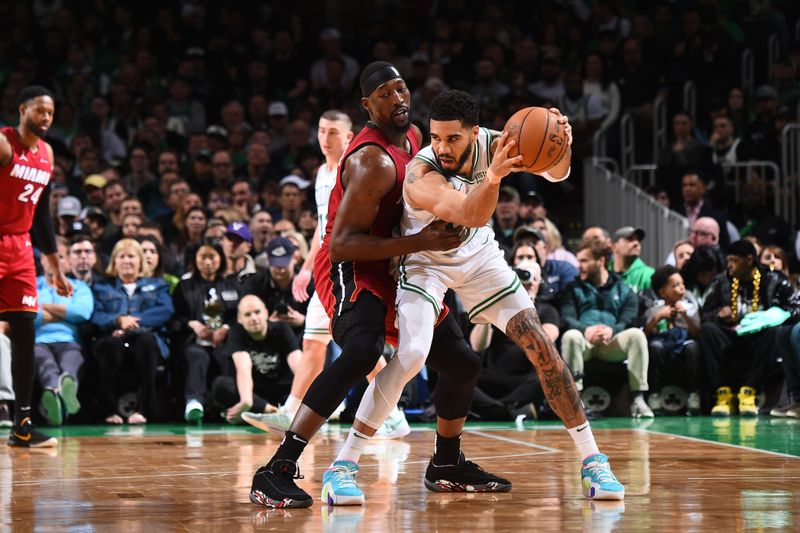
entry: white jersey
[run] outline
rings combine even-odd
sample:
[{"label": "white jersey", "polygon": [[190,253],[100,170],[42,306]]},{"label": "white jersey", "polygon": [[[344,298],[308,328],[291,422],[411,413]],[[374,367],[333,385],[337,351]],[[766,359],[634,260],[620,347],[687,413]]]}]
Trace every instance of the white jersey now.
[{"label": "white jersey", "polygon": [[[431,146],[427,146],[419,151],[412,161],[419,160],[428,164],[436,171],[442,173],[454,189],[467,195],[481,183],[485,177],[492,160],[491,143],[501,133],[481,127],[474,143],[472,156],[473,162],[471,176],[447,176],[437,162]],[[427,251],[413,253],[406,257],[406,261],[425,262],[432,264],[460,264],[475,255],[477,249],[491,243],[497,247],[493,229],[488,225],[476,228],[467,228],[467,234],[459,247],[448,251]],[[401,236],[407,236],[417,234],[425,227],[436,220],[436,216],[428,211],[411,207],[406,200],[401,221]]]},{"label": "white jersey", "polygon": [[337,177],[338,165],[331,170],[327,169],[327,164],[323,163],[318,170],[315,185],[315,198],[318,216],[319,240],[321,245],[325,235],[328,219],[328,207],[330,195],[335,186]]}]

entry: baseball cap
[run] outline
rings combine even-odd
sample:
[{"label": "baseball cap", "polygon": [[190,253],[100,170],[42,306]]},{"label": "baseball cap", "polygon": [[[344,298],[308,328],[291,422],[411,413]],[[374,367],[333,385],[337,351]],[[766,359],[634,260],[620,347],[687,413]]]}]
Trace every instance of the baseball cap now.
[{"label": "baseball cap", "polygon": [[267,244],[266,250],[269,266],[272,266],[280,268],[286,268],[290,263],[294,255],[296,248],[294,244],[287,238],[283,237],[276,237]]},{"label": "baseball cap", "polygon": [[65,196],[59,200],[57,207],[57,217],[66,216],[70,216],[77,217],[81,211],[81,203],[79,199],[74,196]]},{"label": "baseball cap", "polygon": [[77,235],[90,235],[91,233],[90,228],[85,224],[79,220],[73,220],[67,227],[65,236],[70,237]]},{"label": "baseball cap", "polygon": [[525,238],[532,238],[538,241],[545,241],[544,235],[537,229],[535,227],[527,225],[518,227],[513,234],[513,241],[516,242]]},{"label": "baseball cap", "polygon": [[500,188],[499,197],[506,196],[507,199],[513,200],[519,202],[520,198],[519,192],[513,187],[508,185]]},{"label": "baseball cap", "polygon": [[777,90],[773,86],[769,85],[760,85],[756,90],[754,96],[754,100],[759,100],[772,99],[777,100],[779,97]]},{"label": "baseball cap", "polygon": [[639,241],[642,241],[645,237],[645,232],[642,228],[638,228],[631,226],[627,226],[617,229],[613,235],[612,242],[616,242],[623,237],[628,239],[632,236],[636,235]]},{"label": "baseball cap", "polygon": [[234,235],[245,241],[252,242],[252,235],[249,229],[248,225],[243,222],[238,221],[230,224],[226,227],[225,235]]},{"label": "baseball cap", "polygon": [[297,175],[291,174],[282,178],[279,182],[279,189],[288,184],[292,184],[296,185],[299,189],[304,190],[310,186],[310,181],[303,178]]},{"label": "baseball cap", "polygon": [[205,132],[207,136],[214,136],[221,137],[227,140],[228,134],[227,130],[221,125],[211,124],[213,125],[208,126]]},{"label": "baseball cap", "polygon": [[89,186],[101,189],[107,184],[107,180],[103,176],[99,174],[91,174],[84,180],[83,184],[84,188]]},{"label": "baseball cap", "polygon": [[268,116],[288,116],[289,112],[288,107],[285,103],[280,101],[276,101],[271,103],[268,108]]},{"label": "baseball cap", "polygon": [[107,223],[108,219],[104,211],[97,207],[87,207],[82,210],[78,218],[81,220],[84,220],[93,217],[102,219],[103,223]]},{"label": "baseball cap", "polygon": [[741,239],[730,244],[727,250],[727,255],[732,255],[742,257],[752,256],[757,261],[757,252],[753,243],[745,239]]},{"label": "baseball cap", "polygon": [[544,204],[544,198],[535,191],[529,191],[522,196],[522,202],[526,204],[531,204],[535,206],[540,206]]},{"label": "baseball cap", "polygon": [[341,35],[340,31],[336,28],[332,27],[329,27],[322,30],[320,34],[320,39],[337,39],[335,40],[341,39]]},{"label": "baseball cap", "polygon": [[194,159],[195,161],[199,160],[203,160],[207,162],[211,162],[212,158],[211,152],[207,150],[203,149],[201,149],[196,152]]}]

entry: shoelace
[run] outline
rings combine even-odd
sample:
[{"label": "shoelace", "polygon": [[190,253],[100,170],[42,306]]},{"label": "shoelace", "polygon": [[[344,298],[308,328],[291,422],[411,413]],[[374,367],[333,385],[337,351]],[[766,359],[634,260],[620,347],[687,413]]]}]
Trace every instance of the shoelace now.
[{"label": "shoelace", "polygon": [[601,482],[618,482],[615,476],[611,471],[609,463],[594,463],[585,467],[593,474],[593,476]]},{"label": "shoelace", "polygon": [[335,466],[330,469],[334,474],[339,485],[343,488],[350,488],[357,487],[355,480],[355,472],[351,472],[350,470],[343,466]]}]

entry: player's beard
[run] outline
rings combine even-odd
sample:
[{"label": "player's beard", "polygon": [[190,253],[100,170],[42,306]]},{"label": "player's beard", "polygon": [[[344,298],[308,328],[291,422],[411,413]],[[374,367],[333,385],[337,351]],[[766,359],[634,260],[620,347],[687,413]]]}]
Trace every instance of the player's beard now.
[{"label": "player's beard", "polygon": [[473,143],[470,142],[467,147],[457,161],[457,164],[454,170],[449,170],[445,168],[439,158],[438,154],[435,154],[437,162],[444,172],[444,175],[448,177],[458,175],[461,170],[464,166],[466,162],[472,155]]},{"label": "player's beard", "polygon": [[39,138],[44,139],[48,131],[42,129],[41,127],[36,124],[33,120],[29,118],[25,123],[26,128],[33,133]]}]

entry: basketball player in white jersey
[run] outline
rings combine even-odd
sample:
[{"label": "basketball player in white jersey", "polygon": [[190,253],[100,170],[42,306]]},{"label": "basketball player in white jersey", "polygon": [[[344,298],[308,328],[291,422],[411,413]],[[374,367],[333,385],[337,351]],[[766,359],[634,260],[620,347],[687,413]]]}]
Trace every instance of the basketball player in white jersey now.
[{"label": "basketball player in white jersey", "polygon": [[[587,420],[571,373],[543,330],[530,297],[505,259],[488,223],[496,206],[501,179],[511,172],[522,171],[520,155],[509,159],[508,153],[514,142],[507,139],[508,135],[478,127],[478,104],[472,96],[461,91],[449,90],[442,93],[432,101],[430,116],[431,145],[420,150],[407,167],[403,194],[405,203],[401,226],[401,236],[411,236],[438,219],[465,227],[466,235],[459,248],[442,252],[417,252],[400,258],[397,298],[399,337],[398,353],[371,383],[361,402],[353,428],[365,435],[379,426],[389,414],[407,382],[419,372],[428,357],[435,324],[442,310],[444,294],[449,287],[459,296],[473,322],[489,322],[505,333],[521,347],[535,367],[549,403],[566,425],[583,458],[581,473],[583,493],[587,498],[621,500],[625,490],[611,472],[607,457],[599,452]],[[441,482],[442,473],[465,459],[454,454],[451,464],[430,463],[425,476],[425,486],[434,491],[459,491],[471,488],[449,486]],[[551,181],[561,181],[569,176],[571,150],[542,176]],[[437,432],[436,449],[447,447],[458,450],[461,430],[457,428],[456,437],[444,437]],[[565,129],[571,146],[571,127],[558,110],[552,109]]]},{"label": "basketball player in white jersey", "polygon": [[[308,299],[307,287],[311,280],[316,255],[325,236],[329,197],[336,183],[339,160],[354,136],[350,117],[345,113],[336,109],[325,111],[320,117],[317,135],[319,145],[325,158],[325,163],[319,166],[315,182],[315,198],[318,222],[306,260],[293,281],[292,292],[296,301],[301,303]],[[290,394],[285,404],[275,413],[246,413],[241,417],[249,423],[266,431],[272,430],[282,433],[287,430],[310,385],[324,368],[327,347],[332,339],[330,331],[330,320],[315,290],[307,310],[303,340],[303,357],[293,380]],[[389,438],[404,436],[410,429],[403,413],[396,406],[379,431],[378,437]],[[373,373],[368,376],[369,381],[386,365],[382,358]]]}]

